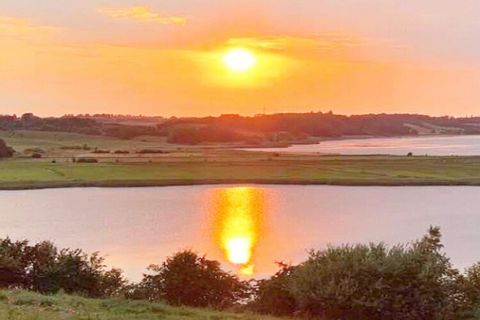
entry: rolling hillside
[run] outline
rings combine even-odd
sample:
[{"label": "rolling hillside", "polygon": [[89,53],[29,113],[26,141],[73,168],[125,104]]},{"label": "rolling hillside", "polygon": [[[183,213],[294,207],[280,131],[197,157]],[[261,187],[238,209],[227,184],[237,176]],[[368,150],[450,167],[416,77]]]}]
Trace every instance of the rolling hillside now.
[{"label": "rolling hillside", "polygon": [[22,291],[0,291],[0,319],[17,320],[85,320],[89,319],[102,320],[152,320],[156,319],[173,320],[227,320],[231,319],[240,320],[274,320],[274,317],[254,315],[243,313],[223,312],[182,307],[172,307],[164,304],[152,303],[141,301],[130,301],[118,299],[89,299],[61,294],[50,296],[45,296],[34,293]]}]

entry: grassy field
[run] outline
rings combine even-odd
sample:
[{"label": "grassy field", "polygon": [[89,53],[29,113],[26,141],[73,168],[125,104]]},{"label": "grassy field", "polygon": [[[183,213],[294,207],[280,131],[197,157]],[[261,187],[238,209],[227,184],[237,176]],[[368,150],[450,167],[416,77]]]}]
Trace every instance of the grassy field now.
[{"label": "grassy field", "polygon": [[13,159],[0,161],[0,189],[11,189],[83,186],[154,186],[200,184],[241,183],[286,184],[378,185],[480,185],[480,157],[411,157],[349,156],[314,156],[274,155],[226,151],[182,156],[167,156],[162,158],[122,159],[116,162],[106,158],[99,163],[87,164],[73,163],[68,159],[57,159],[55,164],[43,158],[39,160],[27,159]]},{"label": "grassy field", "polygon": [[177,308],[165,305],[139,301],[131,301],[111,299],[104,300],[90,299],[60,294],[52,296],[46,296],[24,291],[0,291],[0,319],[9,320],[111,320],[152,320],[156,319],[173,320],[221,320],[225,319],[246,320],[272,320],[277,318],[241,313],[231,313],[181,307]]},{"label": "grassy field", "polygon": [[[153,186],[234,183],[298,184],[367,185],[480,185],[480,157],[444,157],[352,156],[304,155],[252,152],[225,149],[212,146],[186,146],[169,145],[161,138],[144,137],[133,140],[123,140],[105,137],[60,133],[23,131],[15,132],[0,132],[0,136],[17,151],[15,158],[0,160],[0,189],[15,189],[87,186],[117,187],[128,186]],[[39,148],[44,151],[42,159],[32,159],[28,149]],[[74,160],[83,157],[95,157],[100,163],[75,163]],[[165,152],[160,154],[139,154],[138,151],[143,149],[161,150]],[[64,147],[80,146],[89,145],[89,150],[69,149]],[[95,148],[111,151],[105,154],[94,154]],[[129,154],[114,154],[113,150],[128,150]]]},{"label": "grassy field", "polygon": [[[12,147],[18,152],[18,156],[25,155],[24,151],[29,149],[38,148],[43,149],[48,156],[70,156],[74,150],[70,150],[60,149],[63,147],[71,147],[76,146],[80,147],[85,145],[91,148],[108,149],[112,151],[117,150],[130,150],[147,148],[152,149],[165,146],[164,142],[165,138],[159,137],[142,137],[132,140],[124,140],[110,137],[86,135],[81,134],[58,132],[26,131],[21,130],[17,131],[0,131],[0,139],[3,139],[8,145]],[[176,146],[171,145],[170,148],[176,148]],[[85,151],[78,151],[84,154]]]}]

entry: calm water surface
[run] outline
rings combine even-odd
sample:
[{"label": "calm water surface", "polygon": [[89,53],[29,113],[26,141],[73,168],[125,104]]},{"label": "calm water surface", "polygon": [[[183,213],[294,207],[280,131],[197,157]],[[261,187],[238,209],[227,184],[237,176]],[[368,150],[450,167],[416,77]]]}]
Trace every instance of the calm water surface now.
[{"label": "calm water surface", "polygon": [[389,244],[404,242],[421,237],[430,225],[440,225],[444,234],[445,250],[459,268],[480,260],[480,188],[472,187],[354,187],[308,186],[184,186],[180,187],[112,189],[57,189],[30,191],[0,191],[0,237],[10,236],[15,239],[50,240],[63,247],[82,248],[89,252],[98,251],[106,255],[109,265],[121,267],[130,279],[138,280],[149,264],[162,262],[165,257],[180,249],[192,249],[222,262],[225,268],[236,272],[240,269],[229,262],[225,249],[229,239],[231,245],[242,250],[252,245],[252,257],[247,257],[238,250],[235,259],[251,258],[250,263],[255,266],[255,276],[264,276],[276,271],[275,261],[297,262],[306,258],[306,249],[322,249],[329,243],[334,244],[376,241],[384,241]]},{"label": "calm water surface", "polygon": [[250,150],[283,152],[314,153],[341,154],[345,154],[349,155],[356,154],[378,154],[405,155],[410,152],[416,155],[480,155],[480,136],[433,136],[429,137],[382,138],[358,139],[352,139],[325,141],[315,145],[296,145],[286,148],[247,149]]}]

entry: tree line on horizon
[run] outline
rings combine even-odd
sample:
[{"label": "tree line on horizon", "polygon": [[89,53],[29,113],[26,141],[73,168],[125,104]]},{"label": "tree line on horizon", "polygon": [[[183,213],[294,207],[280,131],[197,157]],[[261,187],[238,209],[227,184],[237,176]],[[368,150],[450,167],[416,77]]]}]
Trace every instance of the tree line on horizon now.
[{"label": "tree line on horizon", "polygon": [[[224,115],[216,117],[180,118],[173,117],[168,119],[161,119],[155,116],[152,123],[147,116],[145,125],[124,123],[125,117],[108,116],[108,121],[103,121],[107,116],[97,117],[85,115],[41,118],[30,113],[26,113],[19,117],[15,115],[0,115],[0,130],[28,130],[51,131],[77,133],[109,136],[124,139],[129,139],[141,136],[165,136],[170,143],[187,144],[212,143],[243,143],[248,144],[305,142],[310,138],[353,136],[391,136],[444,133],[459,134],[480,134],[480,117],[465,118],[443,117],[436,117],[414,114],[373,114],[345,116],[332,113],[312,112],[310,113],[286,113],[251,116],[229,115]],[[135,120],[142,121],[137,116]]]},{"label": "tree line on horizon", "polygon": [[477,319],[480,315],[480,264],[476,264],[463,272],[453,267],[449,259],[442,250],[440,229],[432,227],[423,238],[407,245],[388,247],[384,244],[346,245],[310,252],[308,259],[297,265],[279,264],[280,270],[274,275],[267,279],[244,281],[222,269],[220,263],[188,250],[178,252],[159,265],[151,265],[139,283],[129,283],[119,269],[107,269],[101,256],[97,253],[89,255],[78,249],[59,249],[49,241],[31,244],[27,241],[13,241],[8,238],[0,240],[0,288],[29,290],[52,295],[60,291],[94,298],[115,297],[140,300],[161,301],[177,306],[204,307],[244,311],[281,316],[293,316],[333,320],[343,319],[348,320],[443,320]]}]

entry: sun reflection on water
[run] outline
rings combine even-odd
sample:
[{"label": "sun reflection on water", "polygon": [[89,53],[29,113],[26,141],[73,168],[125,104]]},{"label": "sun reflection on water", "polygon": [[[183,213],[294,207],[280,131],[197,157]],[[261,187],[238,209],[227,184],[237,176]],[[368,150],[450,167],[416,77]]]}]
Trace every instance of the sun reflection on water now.
[{"label": "sun reflection on water", "polygon": [[215,212],[215,231],[216,241],[222,250],[227,260],[232,264],[238,266],[240,273],[250,276],[254,273],[253,255],[261,233],[262,217],[264,213],[264,197],[262,189],[247,187],[235,187],[216,191],[214,196]]}]

